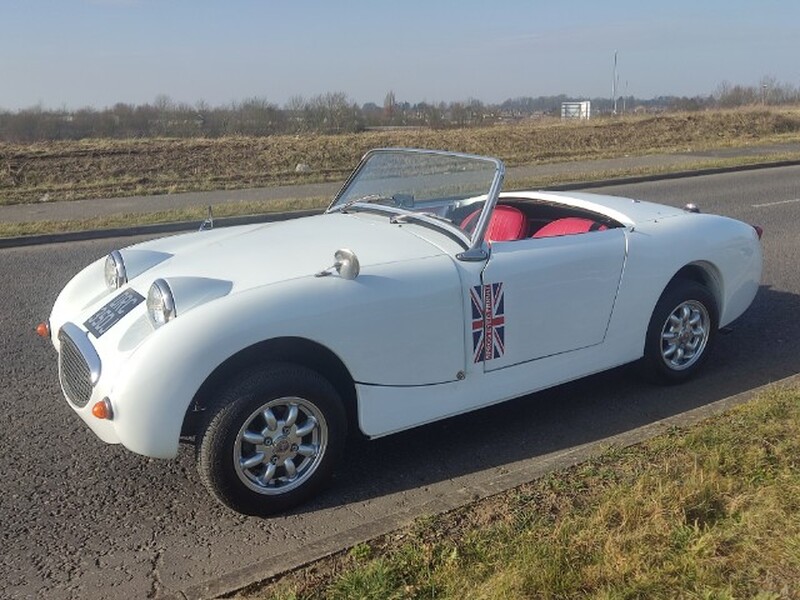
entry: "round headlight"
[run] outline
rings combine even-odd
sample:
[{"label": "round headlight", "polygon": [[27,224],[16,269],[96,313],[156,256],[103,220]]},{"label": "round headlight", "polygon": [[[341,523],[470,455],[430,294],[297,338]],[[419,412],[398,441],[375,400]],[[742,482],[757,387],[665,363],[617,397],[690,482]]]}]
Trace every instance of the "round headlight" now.
[{"label": "round headlight", "polygon": [[172,319],[176,316],[175,304],[172,291],[167,282],[163,279],[158,279],[154,281],[149,290],[146,301],[147,312],[151,322],[156,327],[160,327]]},{"label": "round headlight", "polygon": [[104,270],[105,282],[108,289],[112,291],[118,289],[128,282],[124,261],[122,255],[118,250],[114,250],[107,256]]}]

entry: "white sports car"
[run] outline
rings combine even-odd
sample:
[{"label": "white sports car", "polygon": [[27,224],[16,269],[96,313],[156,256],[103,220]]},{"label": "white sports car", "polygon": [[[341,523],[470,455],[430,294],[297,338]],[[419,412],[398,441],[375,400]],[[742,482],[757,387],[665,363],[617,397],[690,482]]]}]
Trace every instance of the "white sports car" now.
[{"label": "white sports car", "polygon": [[289,508],[318,492],[334,472],[350,428],[374,438],[527,394],[637,360],[650,378],[669,383],[684,381],[698,370],[711,350],[717,330],[743,314],[758,290],[762,264],[759,228],[728,218],[624,198],[578,193],[500,192],[505,166],[496,159],[454,153],[383,148],[368,152],[324,214],[284,222],[214,229],[159,239],[115,251],[80,271],[61,292],[41,333],[50,336],[58,353],[60,382],[67,402],[101,439],[150,457],[175,457],[181,436],[193,438],[201,477],[217,499],[238,512],[263,515]]}]

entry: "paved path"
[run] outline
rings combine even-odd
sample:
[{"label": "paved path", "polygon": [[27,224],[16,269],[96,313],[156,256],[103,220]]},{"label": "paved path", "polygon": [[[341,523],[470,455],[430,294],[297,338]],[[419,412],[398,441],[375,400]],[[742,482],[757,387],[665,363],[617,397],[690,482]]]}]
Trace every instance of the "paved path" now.
[{"label": "paved path", "polygon": [[[237,190],[233,190],[97,199],[4,206],[0,206],[0,221],[11,222],[32,222],[36,221],[82,219],[117,214],[148,213],[188,207],[215,205],[243,201],[281,200],[289,198],[332,197],[341,186],[342,182]],[[695,152],[689,151],[679,154],[665,154],[512,167],[507,170],[506,181],[569,175],[576,180],[593,173],[655,167],[677,169],[708,160],[747,156],[768,156],[791,152],[800,152],[800,144],[791,144],[762,146]]]}]

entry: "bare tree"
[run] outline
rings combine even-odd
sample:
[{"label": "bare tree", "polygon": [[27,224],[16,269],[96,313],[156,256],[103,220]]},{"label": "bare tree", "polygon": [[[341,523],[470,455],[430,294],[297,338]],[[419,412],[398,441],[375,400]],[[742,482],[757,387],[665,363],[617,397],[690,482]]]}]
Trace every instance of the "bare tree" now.
[{"label": "bare tree", "polygon": [[391,124],[394,122],[396,107],[396,100],[394,92],[391,90],[389,90],[385,97],[383,106],[384,108],[384,119],[387,124]]}]

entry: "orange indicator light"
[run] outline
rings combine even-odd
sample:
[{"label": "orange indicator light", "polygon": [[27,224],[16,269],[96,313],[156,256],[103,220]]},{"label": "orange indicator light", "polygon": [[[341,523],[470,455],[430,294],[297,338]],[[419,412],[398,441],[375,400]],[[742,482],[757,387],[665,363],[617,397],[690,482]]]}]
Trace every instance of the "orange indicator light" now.
[{"label": "orange indicator light", "polygon": [[95,403],[92,407],[92,415],[99,419],[104,419],[111,420],[113,417],[113,413],[112,409],[111,404],[108,398],[102,400]]},{"label": "orange indicator light", "polygon": [[38,335],[42,337],[50,337],[50,330],[49,326],[47,322],[42,322],[37,325],[35,330]]}]

